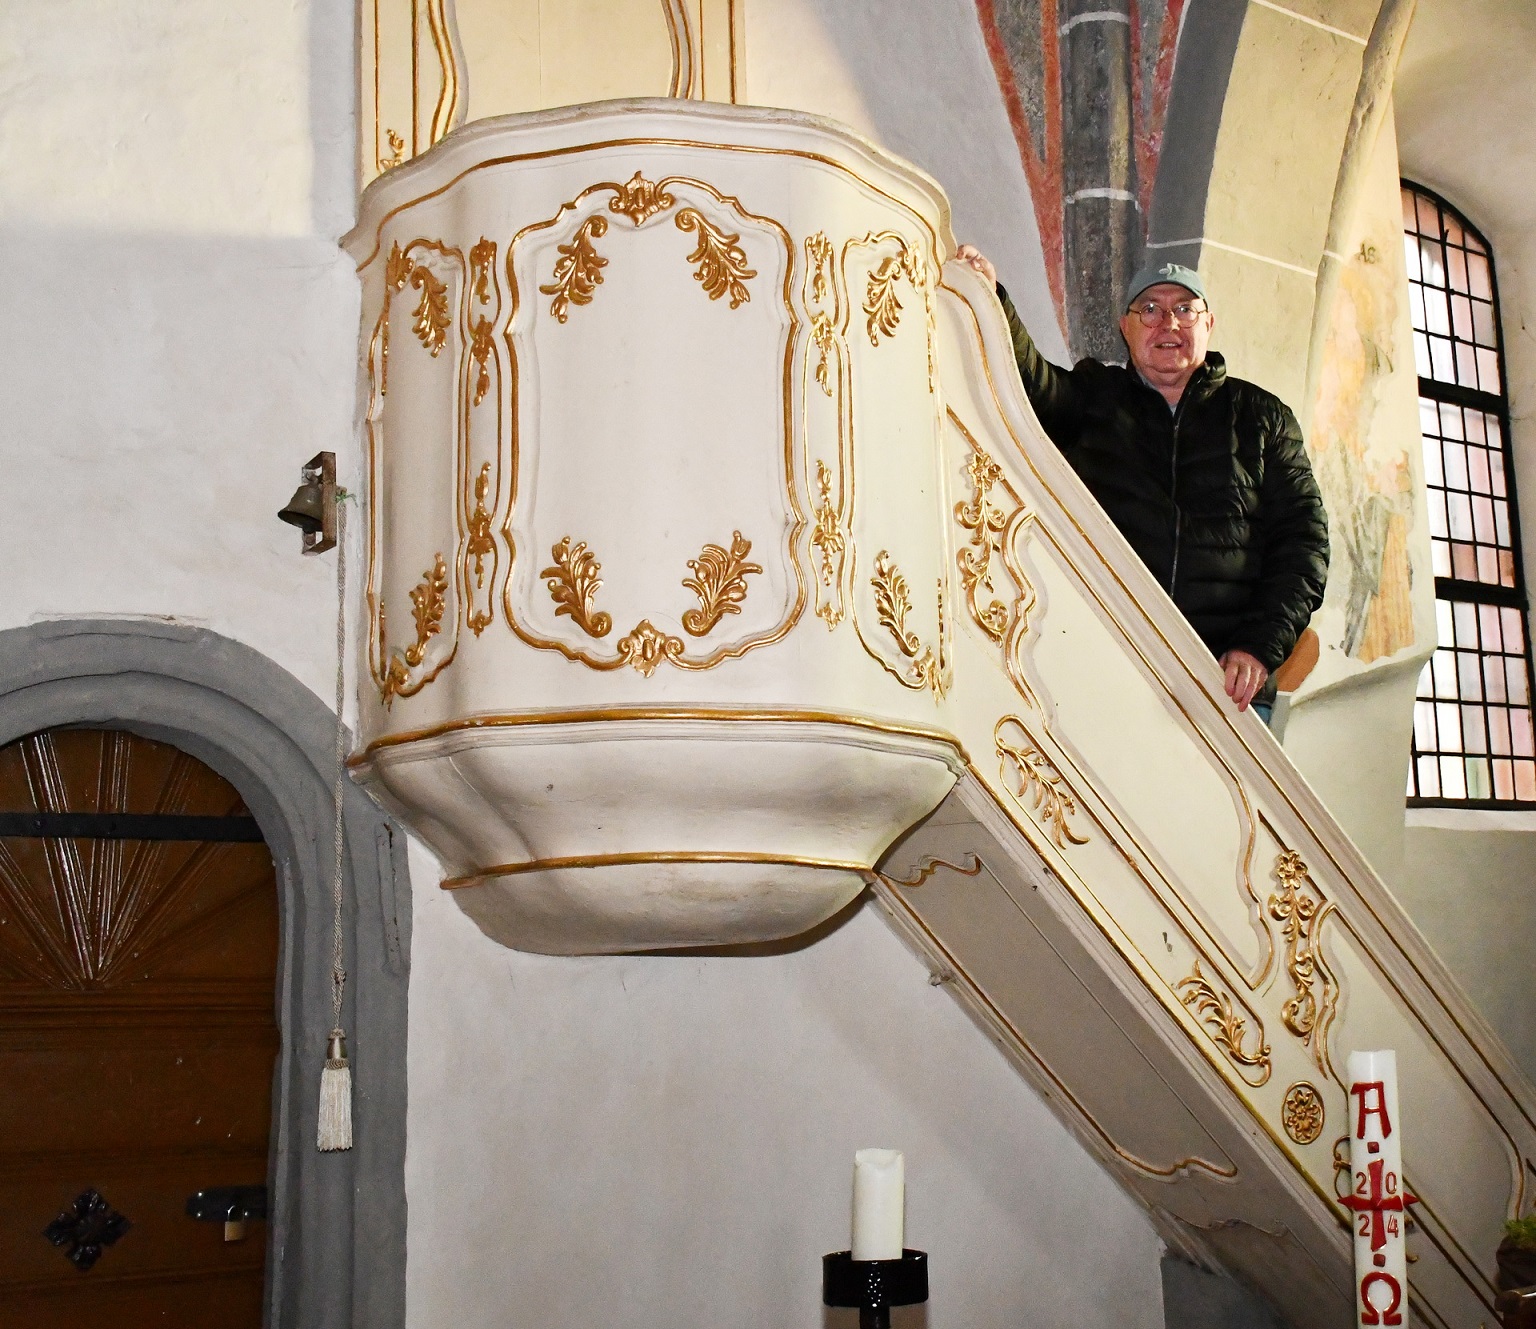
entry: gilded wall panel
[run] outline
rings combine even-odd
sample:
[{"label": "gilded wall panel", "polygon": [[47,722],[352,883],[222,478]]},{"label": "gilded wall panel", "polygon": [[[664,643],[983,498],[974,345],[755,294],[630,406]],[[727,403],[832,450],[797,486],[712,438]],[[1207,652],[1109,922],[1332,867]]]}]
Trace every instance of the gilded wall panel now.
[{"label": "gilded wall panel", "polygon": [[[540,440],[539,455],[514,447],[516,504],[505,526],[514,559],[503,602],[510,623],[522,639],[602,671],[628,665],[649,678],[661,664],[702,670],[784,636],[808,600],[797,465],[791,430],[794,357],[802,353],[793,298],[796,252],[784,228],[694,178],[651,179],[638,170],[628,180],[594,183],[543,221],[525,226],[507,242],[506,275],[513,302],[504,339],[517,379],[515,433]],[[645,441],[670,436],[680,445],[662,456]],[[581,383],[605,385],[603,392],[571,390]]]}]

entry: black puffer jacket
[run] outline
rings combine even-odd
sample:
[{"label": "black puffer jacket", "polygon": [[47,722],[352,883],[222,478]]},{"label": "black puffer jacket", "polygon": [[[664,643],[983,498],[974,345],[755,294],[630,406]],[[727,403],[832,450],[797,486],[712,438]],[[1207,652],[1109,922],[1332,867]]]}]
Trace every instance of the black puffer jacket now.
[{"label": "black puffer jacket", "polygon": [[1272,672],[1286,659],[1323,596],[1329,557],[1326,515],[1294,414],[1278,398],[1253,384],[1227,376],[1221,356],[1211,353],[1187,386],[1176,412],[1132,369],[1085,359],[1066,372],[1044,360],[1004,294],[1004,305],[1025,390],[1046,432],[1215,656],[1235,647],[1250,652]]}]

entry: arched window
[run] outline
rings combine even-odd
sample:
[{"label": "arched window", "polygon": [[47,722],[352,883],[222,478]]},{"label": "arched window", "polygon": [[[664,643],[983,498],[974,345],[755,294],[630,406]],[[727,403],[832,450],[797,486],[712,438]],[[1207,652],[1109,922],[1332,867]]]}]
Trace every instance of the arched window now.
[{"label": "arched window", "polygon": [[1408,796],[1411,803],[1492,807],[1536,804],[1536,744],[1533,740],[1530,651],[1493,255],[1485,239],[1450,205],[1427,189],[1404,180],[1402,194],[1410,306],[1417,368],[1439,643],[1418,684]]}]

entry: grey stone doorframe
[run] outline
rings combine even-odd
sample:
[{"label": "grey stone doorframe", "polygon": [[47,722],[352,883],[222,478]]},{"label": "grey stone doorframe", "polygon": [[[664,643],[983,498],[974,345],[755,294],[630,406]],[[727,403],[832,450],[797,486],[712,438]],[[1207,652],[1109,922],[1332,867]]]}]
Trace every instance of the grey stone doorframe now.
[{"label": "grey stone doorframe", "polygon": [[270,1156],[266,1323],[272,1329],[399,1329],[404,1323],[406,1218],[404,1167],[406,1119],[406,1023],[411,908],[403,833],[349,780],[347,787],[346,1025],[354,1079],[354,1149],[322,1155],[315,1146],[318,1087],[330,1019],[331,861],[334,718],[329,707],[275,662],[250,648],[202,628],[142,619],[58,620],[0,632],[0,746],[37,730],[64,725],[123,728],[174,745],[207,764],[235,785],[259,823],[275,863],[280,896],[281,941],[276,998],[282,1045],[273,1086],[273,1131]]}]

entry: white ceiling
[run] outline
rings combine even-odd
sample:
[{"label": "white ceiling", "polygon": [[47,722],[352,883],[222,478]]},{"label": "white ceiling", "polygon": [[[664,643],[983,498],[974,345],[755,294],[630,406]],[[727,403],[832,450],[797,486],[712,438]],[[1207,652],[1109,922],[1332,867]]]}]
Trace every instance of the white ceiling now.
[{"label": "white ceiling", "polygon": [[1481,229],[1496,236],[1536,225],[1536,0],[1419,0],[1397,77],[1394,98],[1402,173],[1446,195]]}]

